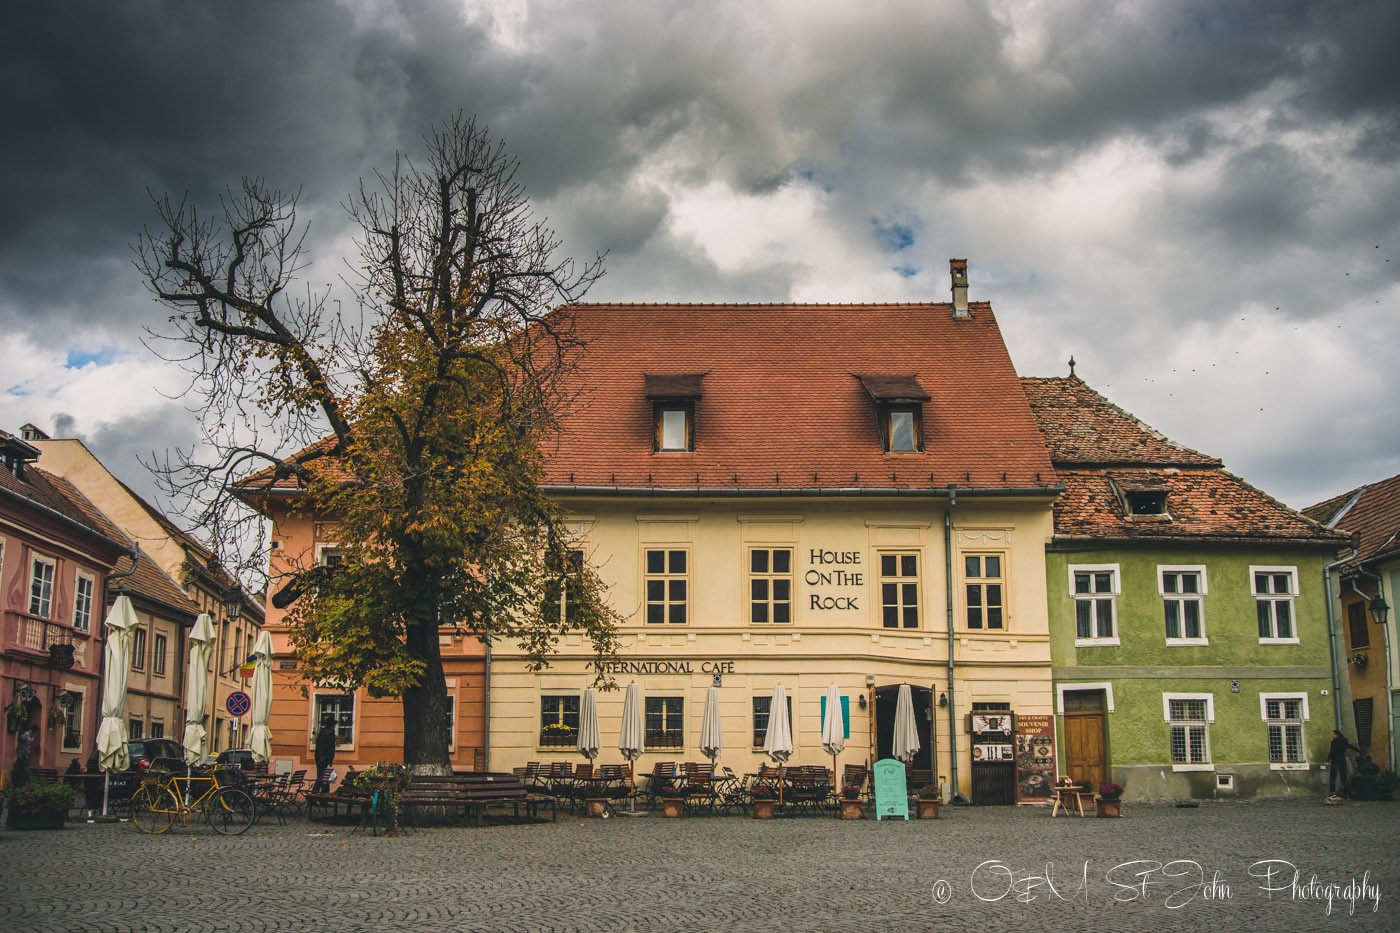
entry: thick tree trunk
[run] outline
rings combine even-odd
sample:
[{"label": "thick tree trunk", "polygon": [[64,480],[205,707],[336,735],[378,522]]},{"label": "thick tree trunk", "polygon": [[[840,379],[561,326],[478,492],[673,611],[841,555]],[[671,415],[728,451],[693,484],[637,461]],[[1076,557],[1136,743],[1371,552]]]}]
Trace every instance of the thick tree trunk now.
[{"label": "thick tree trunk", "polygon": [[[421,684],[406,691],[403,696],[404,761],[414,773],[431,774],[447,774],[451,772],[447,692],[440,648],[436,605],[427,605],[416,609],[414,618],[407,627],[407,646],[411,653],[424,661],[425,667]],[[413,587],[409,592],[425,592],[422,588]]]}]

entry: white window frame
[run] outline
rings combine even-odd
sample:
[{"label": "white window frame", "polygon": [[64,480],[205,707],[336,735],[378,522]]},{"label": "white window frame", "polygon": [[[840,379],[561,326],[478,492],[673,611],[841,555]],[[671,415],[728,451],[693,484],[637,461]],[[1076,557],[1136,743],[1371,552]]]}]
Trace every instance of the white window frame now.
[{"label": "white window frame", "polygon": [[[967,549],[959,552],[958,575],[961,584],[959,596],[962,604],[960,626],[966,632],[982,634],[988,633],[1005,634],[1011,630],[1011,614],[1010,610],[1011,588],[1009,558],[1010,550],[986,549]],[[989,558],[997,558],[1000,565],[1000,574],[996,576],[983,575],[975,577],[968,577],[966,561],[971,557],[980,559],[979,569],[985,572],[985,561]],[[990,626],[990,604],[985,597],[989,586],[997,586],[1000,590],[1001,625]],[[971,605],[968,599],[968,587],[979,586],[983,594],[978,607],[982,613],[981,623],[977,626],[971,625]]]},{"label": "white window frame", "polygon": [[[643,611],[642,624],[653,626],[688,625],[692,619],[690,595],[692,591],[693,552],[689,545],[663,544],[647,544],[642,549]],[[650,552],[660,552],[663,556],[663,570],[658,573],[650,573],[648,568]],[[685,571],[678,573],[670,570],[672,552],[684,552]],[[651,600],[649,591],[651,582],[661,582],[663,586],[663,599]],[[684,600],[672,599],[672,583],[678,581],[684,584]],[[662,618],[656,622],[650,621],[650,610],[653,605],[661,607]],[[672,618],[673,610],[677,606],[681,607],[682,620],[677,621]]]},{"label": "white window frame", "polygon": [[[796,565],[797,549],[793,544],[747,544],[744,551],[746,558],[745,567],[747,616],[748,624],[761,626],[774,625],[790,625],[795,623],[796,597]],[[774,554],[781,551],[788,552],[788,568],[785,573],[774,569]],[[767,570],[757,572],[752,568],[755,552],[764,552],[767,556]],[[769,618],[761,622],[753,620],[754,606],[762,604]],[[761,599],[754,596],[754,584],[758,580],[765,584],[766,596]],[[788,618],[781,622],[774,620],[777,608],[786,603]],[[777,597],[776,592],[778,583],[787,583],[787,596],[784,600]]]},{"label": "white window frame", "polygon": [[[52,611],[54,586],[56,571],[56,560],[36,554],[32,556],[29,581],[27,609],[30,616],[49,620]],[[41,566],[47,568],[47,575],[42,581],[41,593],[35,594],[35,584],[40,581],[38,571]],[[42,612],[36,610],[42,608]]]},{"label": "white window frame", "polygon": [[[318,730],[321,718],[320,698],[325,697],[349,698],[350,710],[350,719],[348,732],[349,744],[341,744],[338,740],[336,746],[337,754],[341,751],[354,751],[357,743],[357,731],[359,723],[358,696],[353,692],[322,688],[314,690],[310,699],[311,705],[311,721],[315,726],[312,732],[313,737]],[[343,734],[340,723],[341,713],[337,713],[334,722],[334,729],[338,738]]]},{"label": "white window frame", "polygon": [[[1205,598],[1208,593],[1208,575],[1206,565],[1158,565],[1157,572],[1159,598],[1161,598],[1163,611],[1162,621],[1165,644],[1169,646],[1203,646],[1209,644],[1207,622],[1205,615]],[[1170,637],[1165,634],[1165,607],[1168,600],[1174,600],[1180,603],[1193,600],[1198,604],[1201,636],[1197,637]],[[1195,573],[1199,580],[1199,591],[1195,594],[1167,593],[1165,589],[1165,575],[1169,573]],[[1181,630],[1185,633],[1185,621],[1183,613]]]},{"label": "white window frame", "polygon": [[[1169,737],[1168,758],[1170,762],[1170,729],[1177,724],[1171,717],[1170,703],[1174,700],[1183,701],[1204,700],[1206,719],[1204,725],[1204,733],[1206,761],[1181,763],[1169,762],[1174,772],[1200,771],[1215,771],[1211,746],[1210,727],[1215,721],[1213,693],[1164,693],[1162,696],[1164,721],[1168,724]],[[1195,721],[1183,721],[1183,725],[1200,725]]]},{"label": "white window frame", "polygon": [[[1299,580],[1296,566],[1273,566],[1262,565],[1249,567],[1249,583],[1250,591],[1256,602],[1256,606],[1267,602],[1271,605],[1279,603],[1289,604],[1290,624],[1293,634],[1289,637],[1277,637],[1277,616],[1275,611],[1271,609],[1271,629],[1275,634],[1268,637],[1260,635],[1258,640],[1260,644],[1299,644],[1298,629],[1297,599],[1299,595]],[[1287,594],[1260,594],[1256,588],[1256,574],[1276,575],[1280,574],[1289,575],[1291,591]]]},{"label": "white window frame", "polygon": [[329,562],[333,560],[343,560],[343,554],[340,549],[341,545],[338,543],[320,543],[315,546],[315,562],[317,566],[328,566]]},{"label": "white window frame", "polygon": [[1308,771],[1310,767],[1307,757],[1306,730],[1305,724],[1310,718],[1309,700],[1307,692],[1290,692],[1288,693],[1261,693],[1259,697],[1261,718],[1266,725],[1266,755],[1267,753],[1267,733],[1269,729],[1291,725],[1295,721],[1286,719],[1271,719],[1268,715],[1268,701],[1300,701],[1300,718],[1296,721],[1299,731],[1299,744],[1303,757],[1301,761],[1270,762],[1270,770]]},{"label": "white window frame", "polygon": [[[880,589],[880,607],[881,629],[893,632],[922,630],[924,618],[923,605],[923,563],[921,549],[890,549],[878,551],[875,556],[876,564],[876,582]],[[894,558],[896,573],[888,577],[883,573],[884,558]],[[884,619],[886,608],[894,607],[897,625],[889,626]],[[914,558],[914,574],[908,575],[903,573],[904,558]],[[886,586],[895,586],[895,600],[892,604],[885,601],[884,590]],[[915,611],[915,625],[906,625],[906,613],[911,608]],[[912,585],[913,589],[913,606],[906,598]],[[1003,606],[1003,621],[1005,616]]]},{"label": "white window frame", "polygon": [[[1075,646],[1116,646],[1120,644],[1117,614],[1117,600],[1121,593],[1121,583],[1120,564],[1089,564],[1087,565],[1070,565],[1068,569],[1068,591],[1074,603]],[[1087,602],[1092,605],[1106,599],[1110,606],[1112,636],[1100,636],[1096,634],[1086,638],[1078,635],[1078,607],[1080,602]],[[1080,573],[1096,574],[1105,572],[1111,574],[1110,590],[1106,593],[1096,593],[1080,594],[1076,592],[1076,575]],[[1095,611],[1093,621],[1093,630],[1097,632],[1097,614]]]},{"label": "white window frame", "polygon": [[[96,576],[78,569],[75,576],[73,627],[76,630],[90,633],[93,613],[93,602],[96,591]],[[84,583],[88,584],[86,594],[84,590]]]}]

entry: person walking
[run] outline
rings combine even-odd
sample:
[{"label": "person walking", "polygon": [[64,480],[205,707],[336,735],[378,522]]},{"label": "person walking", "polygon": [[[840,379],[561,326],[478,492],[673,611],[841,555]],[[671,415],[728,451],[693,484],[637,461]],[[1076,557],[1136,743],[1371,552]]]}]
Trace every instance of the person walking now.
[{"label": "person walking", "polygon": [[1340,790],[1340,797],[1350,797],[1350,789],[1347,772],[1347,751],[1352,750],[1360,754],[1360,749],[1350,743],[1339,730],[1333,730],[1328,753],[1329,775],[1329,793],[1333,798],[1337,798]]},{"label": "person walking", "polygon": [[336,737],[330,718],[324,719],[320,729],[316,736],[314,749],[316,772],[316,779],[312,793],[328,793],[330,789],[327,774],[333,761],[336,747]]}]

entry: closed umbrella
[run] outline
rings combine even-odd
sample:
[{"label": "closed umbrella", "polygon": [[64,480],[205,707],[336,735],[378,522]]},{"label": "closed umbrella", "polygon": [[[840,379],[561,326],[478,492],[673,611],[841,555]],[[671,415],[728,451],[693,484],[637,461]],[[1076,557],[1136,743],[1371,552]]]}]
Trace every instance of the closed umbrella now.
[{"label": "closed umbrella", "polygon": [[125,705],[133,632],[139,621],[129,597],[123,594],[116,598],[104,623],[107,630],[104,653],[104,680],[101,710],[102,718],[96,738],[99,766],[104,773],[103,814],[107,815],[110,772],[129,770],[130,764],[125,717]]},{"label": "closed umbrella", "polygon": [[898,693],[893,727],[892,756],[908,763],[920,749],[921,745],[917,729],[911,691],[908,684],[901,684]]},{"label": "closed umbrella", "polygon": [[251,696],[252,729],[250,733],[249,744],[256,762],[263,763],[270,759],[272,747],[272,737],[268,724],[272,703],[272,664],[273,650],[270,634],[264,631],[259,634],[253,649],[254,663]]},{"label": "closed umbrella", "polygon": [[205,613],[199,615],[189,637],[190,646],[186,681],[185,704],[185,728],[183,738],[184,754],[187,764],[193,765],[201,762],[208,753],[208,733],[206,728],[209,678],[209,660],[212,653],[215,633],[210,615]]},{"label": "closed umbrella", "polygon": [[713,686],[708,687],[700,735],[700,753],[711,760],[711,773],[715,771],[715,760],[722,751],[723,743],[723,735],[719,704],[718,689]]},{"label": "closed umbrella", "polygon": [[601,743],[595,691],[591,688],[586,688],[582,696],[577,744],[577,751],[591,762],[598,756]]},{"label": "closed umbrella", "polygon": [[845,748],[844,725],[840,705],[840,695],[836,684],[830,684],[827,690],[825,717],[822,724],[822,745],[824,750],[833,757],[833,780],[837,780],[837,757]]},{"label": "closed umbrella", "polygon": [[623,758],[632,764],[631,773],[631,787],[632,793],[629,809],[635,813],[635,798],[636,790],[635,761],[643,754],[644,747],[643,711],[637,683],[634,681],[629,684],[625,695],[621,721],[618,749]]},{"label": "closed umbrella", "polygon": [[787,698],[785,688],[779,683],[774,689],[771,700],[766,736],[762,749],[767,756],[779,765],[780,774],[779,787],[779,804],[782,805],[783,787],[781,779],[781,766],[791,757],[793,745],[787,708]]}]

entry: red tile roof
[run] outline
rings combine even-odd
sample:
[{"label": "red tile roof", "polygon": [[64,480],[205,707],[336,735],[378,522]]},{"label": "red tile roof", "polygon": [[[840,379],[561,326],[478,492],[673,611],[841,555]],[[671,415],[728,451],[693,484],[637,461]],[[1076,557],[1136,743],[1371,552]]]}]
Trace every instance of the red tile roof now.
[{"label": "red tile roof", "polygon": [[1174,442],[1106,399],[1077,377],[1027,377],[1020,380],[1056,463],[1088,465],[1221,466],[1221,461]]},{"label": "red tile roof", "polygon": [[[1336,545],[1345,538],[1291,509],[1222,468],[1217,459],[1177,444],[1110,402],[1077,377],[1021,379],[1030,405],[1050,446],[1058,474],[1066,489],[1054,506],[1056,537],[1291,543]],[[1165,489],[1167,515],[1149,516],[1127,514],[1119,490]]]},{"label": "red tile roof", "polygon": [[1356,541],[1355,555],[1358,561],[1371,561],[1392,556],[1400,551],[1400,474],[1353,490],[1305,509],[1304,513],[1323,523],[1355,535]]},{"label": "red tile roof", "polygon": [[[956,485],[995,488],[1053,486],[1052,466],[988,304],[972,302],[970,318],[954,320],[949,303],[923,304],[813,305],[588,304],[576,306],[575,334],[587,344],[564,388],[573,401],[556,443],[547,446],[546,485],[560,487],[782,491],[855,487],[878,490]],[[930,398],[923,406],[923,453],[883,453],[874,404],[860,380],[876,374],[914,381]],[[653,452],[653,409],[646,392],[647,376],[703,373],[703,396],[696,402],[693,452]]]}]

